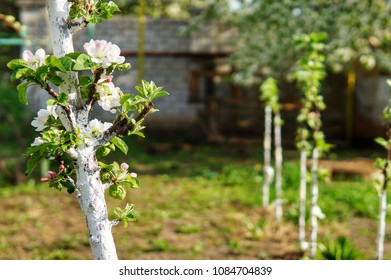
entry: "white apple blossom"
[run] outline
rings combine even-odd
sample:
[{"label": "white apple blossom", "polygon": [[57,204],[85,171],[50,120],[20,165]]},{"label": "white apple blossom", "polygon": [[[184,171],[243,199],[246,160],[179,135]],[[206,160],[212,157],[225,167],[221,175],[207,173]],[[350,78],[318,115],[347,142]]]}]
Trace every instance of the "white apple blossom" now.
[{"label": "white apple blossom", "polygon": [[91,58],[93,62],[98,63],[102,63],[102,68],[108,68],[111,64],[116,63],[120,64],[125,62],[125,57],[120,55],[120,48],[116,45],[106,41],[107,40],[95,40],[95,41],[91,39],[88,43],[85,43],[83,47],[85,51]]},{"label": "white apple blossom", "polygon": [[103,123],[101,122],[97,119],[94,119],[89,122],[89,127],[91,131],[91,136],[96,136],[101,134],[106,130],[111,127],[112,124],[108,122]]},{"label": "white apple blossom", "polygon": [[44,130],[47,126],[46,125],[47,119],[48,121],[49,116],[53,116],[56,118],[57,118],[57,114],[55,111],[55,110],[57,106],[55,105],[50,105],[46,107],[48,108],[46,109],[41,109],[38,111],[38,115],[31,123],[32,126],[36,127],[35,131],[40,131]]},{"label": "white apple blossom", "polygon": [[32,146],[38,146],[45,143],[47,142],[40,137],[36,137],[34,141],[31,145]]},{"label": "white apple blossom", "polygon": [[99,93],[100,99],[99,97],[98,104],[106,111],[110,111],[110,112],[115,114],[116,110],[112,108],[120,106],[120,100],[122,96],[122,93],[119,88],[115,86],[112,82],[107,82],[109,83],[104,83],[98,84],[96,88],[98,93]]},{"label": "white apple blossom", "polygon": [[45,59],[49,56],[45,54],[45,50],[41,49],[38,49],[34,54],[29,50],[25,50],[22,54],[22,59],[26,61],[31,69],[35,70],[44,64],[45,60]]}]

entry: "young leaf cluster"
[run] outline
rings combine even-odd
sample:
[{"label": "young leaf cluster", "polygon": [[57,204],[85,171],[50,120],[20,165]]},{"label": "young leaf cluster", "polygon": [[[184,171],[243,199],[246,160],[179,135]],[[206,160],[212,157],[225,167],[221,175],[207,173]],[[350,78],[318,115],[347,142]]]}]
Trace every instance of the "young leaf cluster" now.
[{"label": "young leaf cluster", "polygon": [[108,2],[85,0],[74,0],[69,2],[71,2],[70,13],[69,17],[71,23],[79,19],[83,19],[87,23],[96,24],[104,21],[108,19],[112,18],[114,13],[120,11],[117,5],[113,1]]},{"label": "young leaf cluster", "polygon": [[296,138],[297,147],[309,151],[314,147],[317,147],[320,153],[329,151],[331,145],[326,143],[323,131],[321,130],[322,124],[320,116],[322,111],[326,108],[323,98],[319,93],[321,89],[323,79],[326,77],[325,61],[325,57],[322,53],[327,46],[323,43],[326,38],[326,34],[322,33],[311,33],[309,34],[301,34],[294,37],[294,40],[297,51],[301,53],[301,58],[296,62],[292,76],[297,82],[298,86],[303,93],[302,103],[302,107],[297,118],[299,125]]},{"label": "young leaf cluster", "polygon": [[122,221],[126,229],[128,226],[128,222],[132,222],[135,221],[134,215],[133,214],[134,206],[132,205],[126,204],[125,208],[123,209],[119,208],[121,207],[116,207],[115,211],[114,209],[114,214],[117,219],[117,221],[121,222]]},{"label": "young leaf cluster", "polygon": [[99,161],[99,165],[101,168],[101,177],[102,183],[109,184],[109,195],[113,198],[117,199],[122,200],[126,197],[126,188],[137,188],[141,185],[135,173],[128,173],[128,169],[121,166],[116,162],[114,162],[111,164],[105,164]]},{"label": "young leaf cluster", "polygon": [[268,77],[262,84],[260,87],[260,90],[261,94],[260,99],[264,101],[268,107],[270,105],[274,113],[278,113],[280,111],[279,96],[279,90],[277,85],[277,81],[276,79],[272,77]]}]

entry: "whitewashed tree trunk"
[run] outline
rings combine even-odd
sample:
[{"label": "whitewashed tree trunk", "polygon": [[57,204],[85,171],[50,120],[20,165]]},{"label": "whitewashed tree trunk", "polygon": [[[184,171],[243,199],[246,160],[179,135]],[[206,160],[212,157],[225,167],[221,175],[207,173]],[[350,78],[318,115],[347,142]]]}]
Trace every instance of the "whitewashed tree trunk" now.
[{"label": "whitewashed tree trunk", "polygon": [[299,222],[299,239],[300,245],[302,249],[306,249],[306,244],[307,244],[305,240],[306,236],[305,224],[306,224],[305,220],[306,214],[306,207],[307,177],[306,179],[307,173],[307,153],[305,149],[302,149],[300,155],[300,193]]},{"label": "whitewashed tree trunk", "polygon": [[[76,189],[75,193],[86,219],[89,235],[89,239],[94,259],[117,259],[116,249],[111,230],[112,226],[108,218],[107,208],[104,196],[104,188],[100,179],[100,171],[95,154],[99,144],[85,138],[83,145],[79,145],[73,150],[68,153],[73,158],[76,170]],[[69,11],[68,1],[64,0],[48,0],[48,9],[53,39],[53,52],[57,57],[61,57],[68,53],[73,52],[73,44],[72,35],[68,27],[67,22]],[[76,128],[80,128],[82,134],[86,133],[87,126],[89,119],[88,113],[90,108],[83,108],[80,95],[77,86],[78,77],[76,73],[71,73],[68,77],[61,76],[66,82],[60,87],[59,92],[64,92],[69,94],[68,104],[71,112],[59,112],[60,119],[67,130],[72,130]]]},{"label": "whitewashed tree trunk", "polygon": [[274,118],[274,129],[275,159],[276,181],[275,185],[276,191],[276,219],[277,221],[281,221],[283,213],[282,187],[282,168],[283,158],[282,151],[281,128],[281,118],[280,114],[276,114]]},{"label": "whitewashed tree trunk", "polygon": [[272,117],[272,106],[265,106],[265,117],[264,140],[264,177],[262,189],[263,195],[263,206],[265,207],[269,205],[269,198],[270,186],[273,180],[274,175],[274,171],[271,165],[271,147]]},{"label": "whitewashed tree trunk", "polygon": [[377,240],[377,250],[376,259],[380,261],[383,257],[384,247],[384,242],[386,227],[386,217],[387,197],[387,193],[385,189],[382,189],[380,197],[380,209],[379,222],[379,226]]},{"label": "whitewashed tree trunk", "polygon": [[318,201],[318,163],[319,153],[318,148],[315,147],[313,150],[312,159],[312,167],[311,171],[312,175],[311,190],[311,215],[310,244],[310,257],[315,258],[317,250],[317,243],[318,221],[319,210]]}]

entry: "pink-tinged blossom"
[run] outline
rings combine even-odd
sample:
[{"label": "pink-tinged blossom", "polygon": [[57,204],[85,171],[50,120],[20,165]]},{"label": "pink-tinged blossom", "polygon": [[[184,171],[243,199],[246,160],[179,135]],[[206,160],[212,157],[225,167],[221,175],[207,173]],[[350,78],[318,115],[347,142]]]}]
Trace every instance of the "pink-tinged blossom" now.
[{"label": "pink-tinged blossom", "polygon": [[91,39],[89,42],[84,44],[84,49],[86,53],[90,56],[92,61],[96,63],[102,63],[102,68],[107,68],[114,63],[120,64],[125,62],[125,57],[120,55],[120,48],[116,45],[106,41],[107,40],[95,40],[95,41]]},{"label": "pink-tinged blossom", "polygon": [[136,178],[137,178],[137,173],[133,172],[131,172],[130,175],[131,177]]},{"label": "pink-tinged blossom", "polygon": [[37,68],[43,65],[48,55],[46,55],[44,50],[42,49],[38,49],[34,54],[29,50],[25,50],[22,54],[22,59],[26,61],[31,69],[36,70],[37,70]]},{"label": "pink-tinged blossom", "polygon": [[102,74],[101,78],[99,79],[97,83],[99,84],[102,83],[111,83],[113,79],[113,76],[112,75],[108,75]]},{"label": "pink-tinged blossom", "polygon": [[124,162],[124,164],[123,162],[120,166],[121,170],[125,171],[128,170],[129,166],[128,164]]},{"label": "pink-tinged blossom", "polygon": [[48,120],[49,116],[53,116],[53,117],[57,118],[57,114],[55,111],[56,105],[49,105],[48,107],[47,105],[47,109],[40,109],[38,112],[38,116],[34,118],[34,119],[31,123],[32,126],[36,127],[35,131],[40,131],[44,130],[47,126],[46,127],[46,123]]},{"label": "pink-tinged blossom", "polygon": [[48,178],[44,177],[40,179],[41,182],[44,183],[42,182],[47,182],[48,180]]},{"label": "pink-tinged blossom", "polygon": [[113,108],[120,106],[120,102],[122,94],[122,93],[119,88],[115,86],[112,82],[108,82],[106,83],[102,83],[97,85],[96,89],[99,94],[100,98],[99,97],[98,104],[106,111],[111,111],[109,112],[114,113],[117,111]]},{"label": "pink-tinged blossom", "polygon": [[51,179],[55,179],[53,178],[57,177],[57,173],[53,171],[48,171],[46,174],[46,178]]},{"label": "pink-tinged blossom", "polygon": [[59,167],[60,172],[61,171],[64,171],[65,169],[65,167],[62,163]]}]

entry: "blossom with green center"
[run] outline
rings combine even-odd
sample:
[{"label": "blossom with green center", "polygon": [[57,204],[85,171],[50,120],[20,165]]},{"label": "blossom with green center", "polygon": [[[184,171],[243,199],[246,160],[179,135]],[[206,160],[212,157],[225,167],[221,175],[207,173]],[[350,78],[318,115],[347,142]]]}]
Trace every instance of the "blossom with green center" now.
[{"label": "blossom with green center", "polygon": [[95,41],[91,39],[89,42],[84,44],[84,49],[86,53],[90,56],[92,61],[96,63],[102,63],[102,68],[107,68],[114,63],[120,64],[125,62],[124,56],[120,56],[120,48],[116,45],[106,41],[107,40],[95,40]]}]

